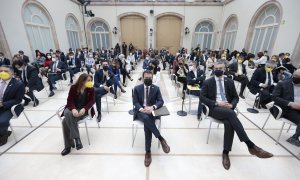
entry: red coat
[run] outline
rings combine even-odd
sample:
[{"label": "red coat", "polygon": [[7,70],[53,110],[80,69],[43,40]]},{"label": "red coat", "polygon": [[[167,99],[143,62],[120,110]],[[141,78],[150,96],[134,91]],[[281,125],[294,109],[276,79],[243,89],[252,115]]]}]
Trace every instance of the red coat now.
[{"label": "red coat", "polygon": [[[65,108],[68,108],[71,112],[74,109],[76,109],[75,102],[76,98],[80,97],[79,96],[79,93],[77,91],[77,87],[76,85],[72,85],[69,91],[68,97],[67,100],[67,104]],[[95,92],[94,88],[86,88],[87,94],[86,100],[86,104],[84,106],[85,110],[87,111],[92,108],[91,112],[92,116],[92,118],[95,114],[95,110],[94,112],[93,106],[95,102]]]}]

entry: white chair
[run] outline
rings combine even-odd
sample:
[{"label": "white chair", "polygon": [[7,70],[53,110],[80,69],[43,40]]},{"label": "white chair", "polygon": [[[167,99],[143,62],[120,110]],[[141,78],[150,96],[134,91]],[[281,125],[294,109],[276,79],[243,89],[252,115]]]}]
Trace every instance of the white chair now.
[{"label": "white chair", "polygon": [[[218,124],[218,129],[220,124],[224,124],[223,121],[218,120],[210,116],[209,115],[209,107],[207,105],[203,104],[204,108],[205,106],[206,112],[204,112],[206,113],[202,112],[202,120],[206,119],[210,120],[210,124],[209,126],[207,138],[206,143],[208,144],[210,134],[211,130],[211,127],[213,122]],[[237,115],[239,114],[239,110],[236,108],[235,110]],[[201,121],[199,121],[198,125],[198,129],[199,127]]]},{"label": "white chair", "polygon": [[[10,119],[18,119],[19,116],[17,114],[15,110],[16,107],[20,105],[21,107],[22,105],[20,104],[18,104],[11,107],[11,112],[13,115],[14,116]],[[24,115],[31,128],[33,127],[26,114],[24,111],[24,109],[22,112]],[[12,126],[10,125],[12,124],[9,125],[12,132],[13,136],[15,140],[16,142],[17,140],[17,138],[16,138],[14,130]]]},{"label": "white chair", "polygon": [[[285,124],[289,124],[290,125],[288,129],[287,130],[288,133],[291,127],[292,126],[296,126],[298,125],[289,120],[280,116],[282,116],[282,111],[281,107],[278,106],[274,104],[274,102],[272,102],[268,104],[267,107],[270,110],[271,107],[277,108],[278,112],[278,114],[275,118],[275,120],[282,121],[282,124],[279,135],[278,136],[276,142],[276,144],[278,144],[281,136],[282,134],[283,129],[285,125]],[[269,119],[271,115],[271,111],[267,118],[262,128],[263,130],[265,126]],[[272,104],[273,103],[273,106],[271,106]]]},{"label": "white chair", "polygon": [[[90,140],[88,131],[87,124],[89,120],[93,120],[92,114],[91,113],[91,109],[88,110],[88,115],[81,120],[77,122],[78,126],[80,124],[85,124],[86,133],[87,135],[88,143],[90,146]],[[62,119],[63,120],[60,114],[60,112],[61,112],[65,109],[65,105],[63,106],[62,106],[57,110],[56,114],[62,123]],[[99,122],[97,120],[98,127],[100,128]]]},{"label": "white chair", "polygon": [[[132,123],[132,146],[133,148],[136,137],[139,127],[144,127],[144,123],[141,121],[137,119],[134,119]],[[159,118],[155,120],[155,123],[159,131],[161,131],[161,119]],[[160,147],[160,143],[158,140],[158,148]]]}]

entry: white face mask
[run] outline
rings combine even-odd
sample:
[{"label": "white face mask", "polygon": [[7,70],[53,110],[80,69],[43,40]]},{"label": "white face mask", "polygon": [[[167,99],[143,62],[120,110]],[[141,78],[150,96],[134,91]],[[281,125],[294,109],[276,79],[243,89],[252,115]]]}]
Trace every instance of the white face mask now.
[{"label": "white face mask", "polygon": [[189,71],[194,71],[195,70],[194,66],[189,66]]},{"label": "white face mask", "polygon": [[51,59],[51,56],[47,56],[48,59]]},{"label": "white face mask", "polygon": [[70,56],[71,60],[73,57],[74,56]]},{"label": "white face mask", "polygon": [[81,53],[82,52],[78,52],[79,56]]},{"label": "white face mask", "polygon": [[89,55],[90,58],[94,57],[92,56],[94,55]]},{"label": "white face mask", "polygon": [[132,53],[130,53],[130,56],[132,56]]},{"label": "white face mask", "polygon": [[52,61],[55,62],[56,62],[56,58],[52,58]]}]

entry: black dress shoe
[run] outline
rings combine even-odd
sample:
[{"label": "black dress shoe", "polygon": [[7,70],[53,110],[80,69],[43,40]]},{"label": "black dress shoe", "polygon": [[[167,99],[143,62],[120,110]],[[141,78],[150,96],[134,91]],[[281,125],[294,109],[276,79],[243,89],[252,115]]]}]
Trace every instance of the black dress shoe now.
[{"label": "black dress shoe", "polygon": [[238,96],[243,99],[245,99],[245,97],[241,94]]},{"label": "black dress shoe", "polygon": [[99,113],[97,117],[97,121],[100,122],[101,122],[101,113]]},{"label": "black dress shoe", "polygon": [[146,152],[145,156],[144,165],[147,167],[149,167],[152,161],[151,152]]},{"label": "black dress shoe", "polygon": [[83,146],[81,142],[80,138],[76,138],[75,141],[76,149],[78,150],[83,148]]},{"label": "black dress shoe", "polygon": [[48,97],[51,97],[55,95],[56,94],[52,91],[51,91]]},{"label": "black dress shoe", "polygon": [[127,87],[126,84],[123,83],[123,87]]},{"label": "black dress shoe", "polygon": [[197,118],[199,122],[201,119],[201,114],[197,114]]},{"label": "black dress shoe", "polygon": [[223,152],[222,158],[222,162],[223,166],[227,171],[229,169],[231,165],[230,161],[229,156],[228,154],[224,154]]},{"label": "black dress shoe", "polygon": [[71,151],[71,147],[67,147],[69,148],[65,148],[61,153],[62,156],[64,156],[70,153]]},{"label": "black dress shoe", "polygon": [[117,95],[115,93],[114,98],[115,99],[117,99]]},{"label": "black dress shoe", "polygon": [[7,131],[5,135],[4,133],[4,135],[0,137],[0,146],[2,146],[6,144],[7,142],[8,137],[11,135],[11,131]]},{"label": "black dress shoe", "polygon": [[25,100],[25,103],[24,101],[23,106],[27,106],[31,100]]},{"label": "black dress shoe", "polygon": [[123,89],[121,89],[122,94],[123,93],[125,93],[127,92]]},{"label": "black dress shoe", "polygon": [[170,152],[170,148],[165,139],[162,139],[160,142],[162,146],[162,148],[165,153],[169,153]]},{"label": "black dress shoe", "polygon": [[35,101],[33,107],[35,107],[39,105],[39,100],[35,99],[37,100]]}]

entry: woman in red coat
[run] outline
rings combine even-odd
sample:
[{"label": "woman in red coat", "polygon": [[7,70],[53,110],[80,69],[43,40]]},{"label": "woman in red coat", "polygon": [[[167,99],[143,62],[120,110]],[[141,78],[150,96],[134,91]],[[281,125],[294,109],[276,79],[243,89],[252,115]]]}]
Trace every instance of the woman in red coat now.
[{"label": "woman in red coat", "polygon": [[[63,156],[69,154],[71,151],[71,147],[75,147],[75,145],[77,150],[83,148],[80,138],[78,126],[77,122],[81,120],[88,115],[88,110],[92,108],[95,102],[95,95],[92,80],[93,82],[92,76],[85,74],[81,74],[75,84],[71,86],[67,100],[67,104],[63,113],[64,117],[62,123],[65,148],[61,153]],[[94,110],[92,109],[92,117],[94,114]],[[74,146],[74,141],[76,142]]]}]

